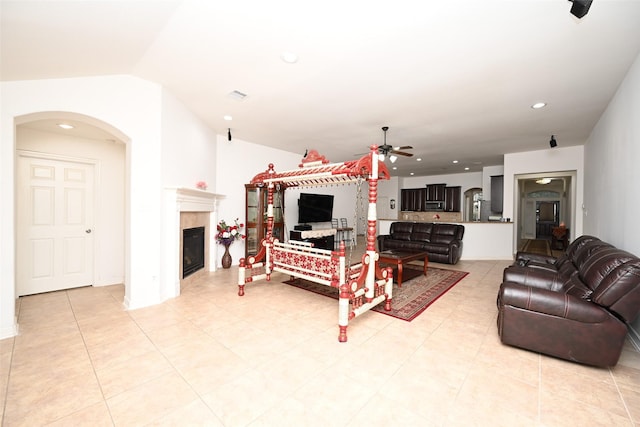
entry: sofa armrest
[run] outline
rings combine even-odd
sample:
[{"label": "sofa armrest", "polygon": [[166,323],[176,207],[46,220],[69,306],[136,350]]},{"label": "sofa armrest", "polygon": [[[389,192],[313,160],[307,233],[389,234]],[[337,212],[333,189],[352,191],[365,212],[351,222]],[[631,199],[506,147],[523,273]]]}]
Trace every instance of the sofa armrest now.
[{"label": "sofa armrest", "polygon": [[386,240],[391,238],[391,236],[389,235],[379,235],[377,236],[378,248],[378,252],[381,252],[385,250],[385,242]]},{"label": "sofa armrest", "polygon": [[533,262],[551,264],[555,264],[556,258],[549,256],[538,254],[528,252],[518,251],[515,257],[516,262],[520,261],[529,262]]},{"label": "sofa armrest", "polygon": [[503,282],[500,289],[498,305],[500,309],[505,306],[510,306],[527,311],[540,313],[544,315],[573,320],[578,322],[587,323],[603,323],[609,320],[611,316],[605,309],[590,301],[579,298],[573,295],[552,291],[547,289],[537,288],[511,282]]},{"label": "sofa armrest", "polygon": [[533,287],[547,289],[560,289],[562,285],[562,281],[557,271],[550,271],[545,269],[531,268],[517,265],[513,265],[504,269],[503,274],[503,282],[511,282]]},{"label": "sofa armrest", "polygon": [[463,242],[462,240],[456,239],[449,243],[449,264],[456,264],[460,259],[462,254]]}]

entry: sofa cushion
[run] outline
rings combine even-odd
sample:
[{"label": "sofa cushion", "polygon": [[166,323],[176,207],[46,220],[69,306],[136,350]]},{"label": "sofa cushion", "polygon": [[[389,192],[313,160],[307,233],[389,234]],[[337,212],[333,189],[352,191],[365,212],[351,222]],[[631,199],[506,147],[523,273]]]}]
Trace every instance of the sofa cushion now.
[{"label": "sofa cushion", "polygon": [[448,244],[455,240],[461,240],[464,229],[462,226],[455,224],[444,224],[438,223],[433,225],[433,229],[431,237],[431,242],[433,243]]},{"label": "sofa cushion", "polygon": [[409,241],[413,239],[411,239],[413,228],[413,223],[407,222],[396,222],[392,223],[390,231],[391,239],[396,240]]},{"label": "sofa cushion", "polygon": [[417,223],[413,225],[413,230],[411,238],[412,241],[426,242],[430,242],[432,234],[433,224],[431,223]]},{"label": "sofa cushion", "polygon": [[424,242],[405,241],[403,240],[389,239],[385,241],[385,245],[384,250],[394,249],[398,249],[410,251],[424,251]]}]

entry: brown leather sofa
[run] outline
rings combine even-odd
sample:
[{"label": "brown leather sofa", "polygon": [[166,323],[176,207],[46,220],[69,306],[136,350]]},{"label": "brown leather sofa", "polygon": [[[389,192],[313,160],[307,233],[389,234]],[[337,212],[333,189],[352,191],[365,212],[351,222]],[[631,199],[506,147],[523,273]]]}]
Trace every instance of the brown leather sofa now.
[{"label": "brown leather sofa", "polygon": [[634,255],[619,249],[592,236],[582,236],[570,244],[565,255],[557,259],[531,254],[517,253],[515,264],[505,269],[497,300],[498,310],[498,333],[503,343],[583,364],[606,367],[615,365],[619,359],[628,331],[628,324],[634,321],[640,311],[640,259]]},{"label": "brown leather sofa", "polygon": [[456,264],[461,257],[463,245],[464,226],[459,224],[412,222],[393,222],[390,227],[390,233],[387,235],[379,235],[377,238],[379,251],[383,251],[393,249],[401,249],[411,251],[424,251],[428,252],[429,260],[440,263]]}]

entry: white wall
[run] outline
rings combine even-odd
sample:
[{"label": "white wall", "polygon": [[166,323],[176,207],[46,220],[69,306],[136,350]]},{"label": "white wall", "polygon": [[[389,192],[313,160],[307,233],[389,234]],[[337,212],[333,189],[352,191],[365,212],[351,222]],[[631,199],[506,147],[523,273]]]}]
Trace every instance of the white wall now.
[{"label": "white wall", "polygon": [[[640,256],[640,228],[637,215],[640,211],[640,169],[637,164],[640,160],[640,85],[640,54],[635,61],[611,102],[592,132],[584,148],[585,169],[584,204],[584,233],[594,235],[618,247]],[[640,317],[633,324],[634,336],[637,344],[640,345]]]},{"label": "white wall", "polygon": [[94,284],[98,286],[124,283],[125,277],[125,195],[125,147],[121,143],[117,143],[81,138],[36,130],[19,126],[17,130],[16,149],[55,154],[78,158],[97,160],[96,193],[96,205],[94,231],[95,251]]},{"label": "white wall", "polygon": [[214,130],[210,128],[194,115],[176,98],[168,91],[162,90],[162,169],[163,187],[175,187],[196,188],[196,183],[200,181],[207,182],[209,192],[216,188],[216,182],[217,136]]},{"label": "white wall", "polygon": [[[216,186],[214,192],[226,196],[219,205],[218,220],[223,219],[229,222],[238,217],[241,223],[245,223],[245,184],[249,183],[254,176],[267,170],[270,163],[274,164],[275,170],[279,172],[297,168],[302,158],[301,153],[293,153],[275,149],[242,140],[234,137],[230,143],[225,135],[217,135],[217,160],[215,165],[216,177]],[[292,202],[290,193],[288,189],[285,193],[285,222],[291,230],[297,219],[297,210],[293,209],[295,198]],[[231,245],[230,252],[234,265],[238,264],[240,258],[244,257],[244,242],[238,242]],[[218,267],[222,261],[218,258]],[[295,210],[295,218],[291,216]]]},{"label": "white wall", "polygon": [[[398,219],[401,204],[400,195],[400,179],[397,177],[392,177],[388,180],[378,180],[378,204],[377,215],[378,219]],[[380,202],[388,203],[391,199],[395,200],[395,208],[393,209],[389,206],[382,206]]]}]

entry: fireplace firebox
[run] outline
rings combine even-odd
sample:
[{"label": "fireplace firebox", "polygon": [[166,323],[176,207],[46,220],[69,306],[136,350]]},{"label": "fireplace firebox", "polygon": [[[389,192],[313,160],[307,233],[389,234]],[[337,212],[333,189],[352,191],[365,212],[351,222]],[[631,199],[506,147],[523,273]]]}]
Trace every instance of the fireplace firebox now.
[{"label": "fireplace firebox", "polygon": [[194,227],[194,228],[183,229],[183,279],[188,276],[205,267],[205,227]]}]

